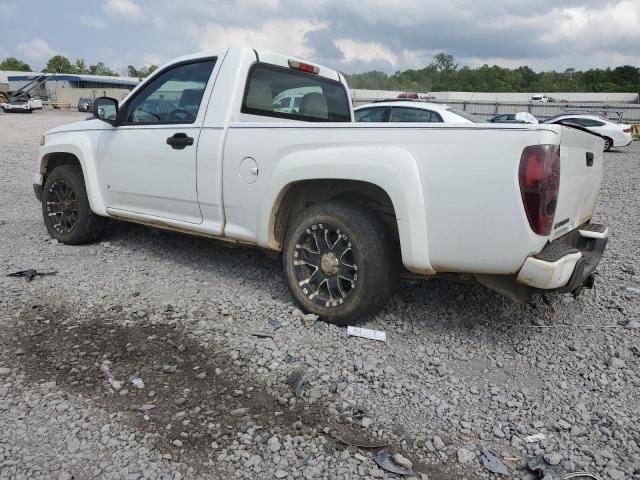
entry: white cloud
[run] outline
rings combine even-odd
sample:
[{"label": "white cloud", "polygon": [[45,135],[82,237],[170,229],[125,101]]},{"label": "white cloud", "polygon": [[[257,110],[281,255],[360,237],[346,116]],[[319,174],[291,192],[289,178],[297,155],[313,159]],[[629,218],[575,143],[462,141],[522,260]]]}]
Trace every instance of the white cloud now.
[{"label": "white cloud", "polygon": [[167,58],[162,55],[155,54],[151,53],[145,53],[143,56],[143,65],[146,66],[154,65],[158,66],[166,62]]},{"label": "white cloud", "polygon": [[129,20],[134,20],[140,17],[143,9],[132,0],[108,0],[103,6],[103,11],[110,15],[123,17]]},{"label": "white cloud", "polygon": [[78,23],[89,28],[104,29],[108,28],[108,25],[106,21],[100,18],[83,15],[78,18]]},{"label": "white cloud", "polygon": [[191,26],[188,33],[202,50],[228,47],[250,47],[288,54],[301,57],[313,55],[314,51],[308,44],[305,37],[306,33],[324,28],[326,23],[308,19],[291,18],[293,19],[267,21],[258,28],[251,28],[236,26],[225,26],[209,23],[202,27]]},{"label": "white cloud", "polygon": [[48,43],[41,39],[35,39],[29,42],[22,42],[17,45],[16,49],[21,55],[29,60],[40,62],[46,61],[53,56],[59,53],[59,52],[50,47]]},{"label": "white cloud", "polygon": [[375,42],[360,42],[350,38],[342,38],[334,41],[335,46],[342,52],[345,62],[350,62],[358,60],[367,62],[380,61],[386,61],[393,65],[397,63],[398,57],[390,49],[379,43]]}]

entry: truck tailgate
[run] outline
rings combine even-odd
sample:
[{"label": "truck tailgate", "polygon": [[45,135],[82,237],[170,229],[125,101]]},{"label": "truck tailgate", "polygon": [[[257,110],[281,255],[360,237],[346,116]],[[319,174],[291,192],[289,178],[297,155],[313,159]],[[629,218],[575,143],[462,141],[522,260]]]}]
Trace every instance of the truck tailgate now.
[{"label": "truck tailgate", "polygon": [[590,220],[594,212],[601,184],[603,164],[603,138],[569,127],[563,126],[562,131],[560,149],[560,175],[559,194],[551,240],[559,237]]}]

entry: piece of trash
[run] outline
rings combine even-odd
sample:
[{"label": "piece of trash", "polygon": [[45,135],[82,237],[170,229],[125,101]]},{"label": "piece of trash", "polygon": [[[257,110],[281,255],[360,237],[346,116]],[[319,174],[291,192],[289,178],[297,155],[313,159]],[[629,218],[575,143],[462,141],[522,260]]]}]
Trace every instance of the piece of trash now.
[{"label": "piece of trash", "polygon": [[567,480],[575,478],[589,478],[595,480],[602,480],[601,477],[596,476],[596,475],[586,472],[579,471],[581,472],[577,472],[569,473],[562,477],[562,480]]},{"label": "piece of trash", "polygon": [[386,342],[386,332],[382,331],[375,330],[351,326],[347,326],[347,335],[352,336],[360,337],[374,340],[379,341]]},{"label": "piece of trash", "polygon": [[381,468],[389,472],[401,475],[412,475],[413,471],[400,466],[392,462],[389,452],[388,447],[379,452],[374,458],[375,463]]},{"label": "piece of trash", "polygon": [[285,363],[287,364],[291,364],[296,362],[297,360],[297,358],[291,355],[287,354],[287,355],[285,358]]},{"label": "piece of trash", "polygon": [[640,294],[640,288],[636,287],[627,286],[626,288],[625,286],[625,290],[628,292],[636,294]]},{"label": "piece of trash", "polygon": [[410,460],[399,453],[395,453],[392,457],[393,462],[397,465],[408,470],[412,470],[413,464]]},{"label": "piece of trash", "polygon": [[156,406],[152,404],[145,404],[141,405],[133,405],[129,408],[132,410],[136,410],[145,412],[153,409],[157,407]]},{"label": "piece of trash", "polygon": [[139,389],[143,389],[145,386],[143,380],[140,378],[135,378],[131,380],[131,382],[135,387]]},{"label": "piece of trash", "polygon": [[547,439],[546,438],[546,436],[542,433],[539,433],[525,437],[525,441],[528,443],[533,443]]},{"label": "piece of trash", "polygon": [[269,325],[275,329],[277,329],[281,327],[281,322],[275,319],[269,319],[268,322]]},{"label": "piece of trash", "polygon": [[545,476],[548,476],[552,478],[557,478],[557,468],[547,463],[543,455],[539,455],[532,458],[527,461],[527,468],[532,472],[537,474],[539,479],[544,479]]},{"label": "piece of trash", "polygon": [[345,445],[350,446],[354,446],[359,448],[368,449],[378,449],[388,447],[389,443],[382,441],[371,441],[367,439],[357,438],[349,438],[341,437],[334,433],[328,435],[335,440]]},{"label": "piece of trash", "polygon": [[110,376],[108,379],[109,382],[112,387],[116,390],[120,390],[122,387],[122,382],[116,380],[112,377]]},{"label": "piece of trash", "polygon": [[6,276],[9,277],[25,277],[27,282],[31,282],[35,277],[39,276],[56,275],[57,271],[40,272],[34,269],[27,269],[29,270],[24,270],[11,273]]},{"label": "piece of trash", "polygon": [[301,369],[296,369],[289,375],[287,379],[287,383],[294,392],[299,396],[302,392],[304,388],[305,378],[305,371]]},{"label": "piece of trash", "polygon": [[318,315],[312,314],[307,314],[303,315],[302,320],[303,324],[307,327],[311,327],[315,324],[318,319]]},{"label": "piece of trash", "polygon": [[272,334],[260,332],[255,332],[250,335],[260,338],[274,338],[274,336]]},{"label": "piece of trash", "polygon": [[483,448],[481,451],[481,457],[482,465],[488,470],[493,473],[504,475],[510,474],[507,468],[497,456],[487,449]]}]

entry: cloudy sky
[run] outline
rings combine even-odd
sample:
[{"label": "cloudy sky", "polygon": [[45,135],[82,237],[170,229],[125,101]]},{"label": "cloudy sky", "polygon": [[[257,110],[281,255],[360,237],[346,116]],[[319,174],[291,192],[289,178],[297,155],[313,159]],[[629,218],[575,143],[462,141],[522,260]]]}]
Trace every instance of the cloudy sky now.
[{"label": "cloudy sky", "polygon": [[39,70],[53,54],[60,53],[72,59],[84,58],[88,64],[100,61],[121,72],[129,63],[138,66],[156,64],[189,52],[231,46],[249,46],[300,56],[349,73],[375,69],[391,72],[408,68],[419,68],[429,63],[436,52],[446,51],[454,55],[460,64],[475,66],[486,63],[507,66],[529,65],[536,70],[614,66],[640,63],[640,0],[312,0],[39,0],[0,0],[0,58],[14,55]]}]

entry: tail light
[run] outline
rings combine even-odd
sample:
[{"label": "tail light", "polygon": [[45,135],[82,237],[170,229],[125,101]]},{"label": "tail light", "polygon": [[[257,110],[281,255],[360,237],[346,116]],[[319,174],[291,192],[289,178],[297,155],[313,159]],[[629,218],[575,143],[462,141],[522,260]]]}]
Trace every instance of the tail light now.
[{"label": "tail light", "polygon": [[519,181],[522,199],[529,223],[533,231],[539,235],[548,236],[552,229],[558,199],[560,176],[560,145],[534,145],[525,148],[522,154],[519,167]]},{"label": "tail light", "polygon": [[319,67],[317,66],[301,62],[295,60],[289,59],[288,64],[290,68],[302,71],[308,73],[319,74]]},{"label": "tail light", "polygon": [[631,128],[627,128],[623,129],[623,132],[626,133],[631,133]]}]

